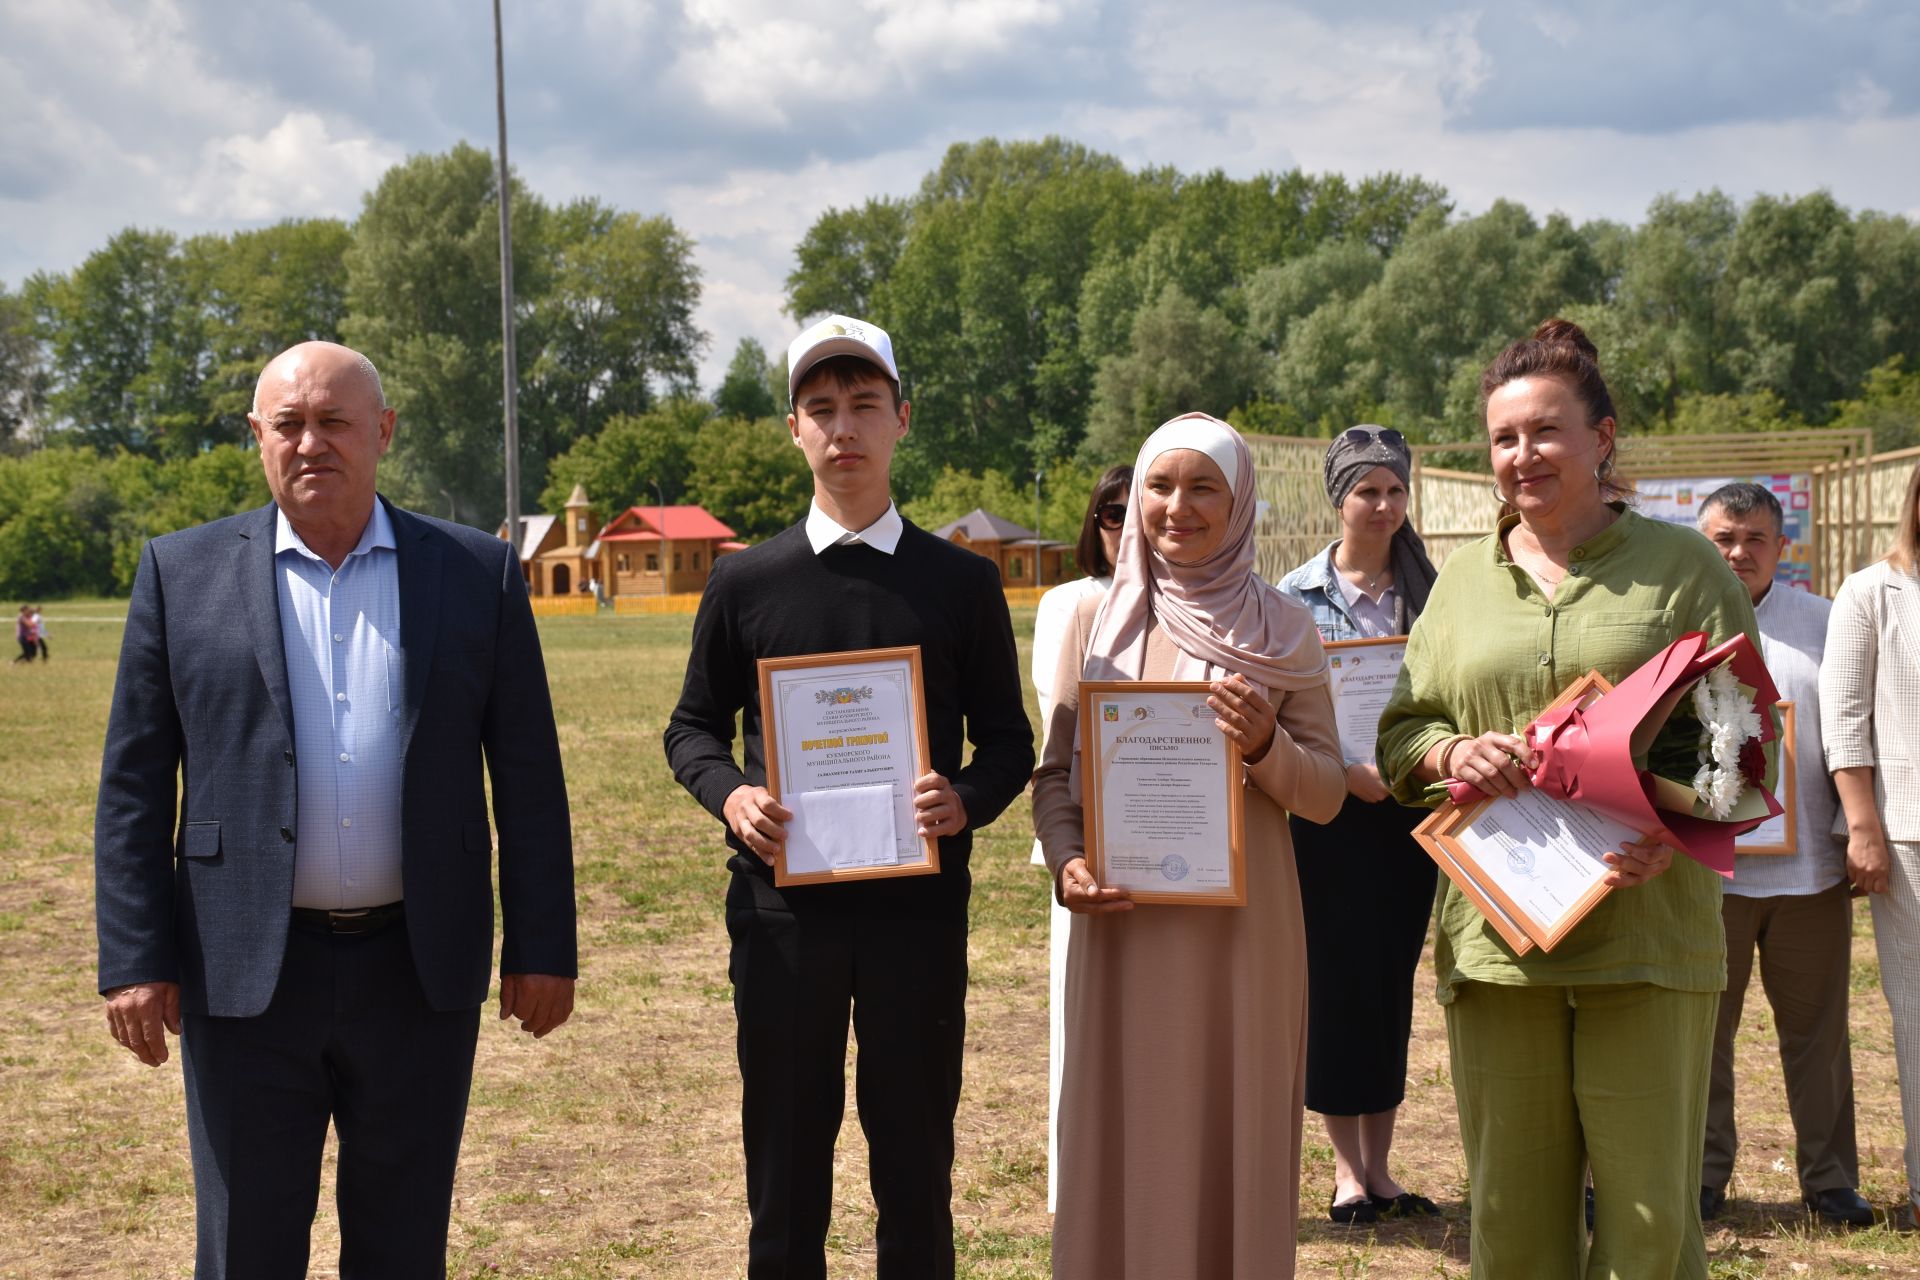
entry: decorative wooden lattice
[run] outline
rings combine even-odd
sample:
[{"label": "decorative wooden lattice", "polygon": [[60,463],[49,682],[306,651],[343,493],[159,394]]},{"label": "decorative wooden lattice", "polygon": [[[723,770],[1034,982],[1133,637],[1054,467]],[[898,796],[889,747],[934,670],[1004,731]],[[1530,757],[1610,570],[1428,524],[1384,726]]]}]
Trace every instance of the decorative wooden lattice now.
[{"label": "decorative wooden lattice", "polygon": [[1317,553],[1339,535],[1338,516],[1326,497],[1322,465],[1329,442],[1321,439],[1299,439],[1248,434],[1245,438],[1253,455],[1258,497],[1268,504],[1256,520],[1256,573],[1274,583]]}]

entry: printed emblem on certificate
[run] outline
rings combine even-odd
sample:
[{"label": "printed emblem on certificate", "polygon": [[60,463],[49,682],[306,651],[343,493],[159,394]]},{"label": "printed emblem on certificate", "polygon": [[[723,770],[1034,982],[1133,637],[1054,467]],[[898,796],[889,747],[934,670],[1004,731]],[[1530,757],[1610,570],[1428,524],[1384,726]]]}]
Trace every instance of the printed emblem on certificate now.
[{"label": "printed emblem on certificate", "polygon": [[784,848],[775,861],[775,882],[780,886],[939,872],[937,840],[919,836],[911,802],[914,780],[929,772],[920,648],[914,646],[759,660],[757,664],[768,792],[793,813]]},{"label": "printed emblem on certificate", "polygon": [[1080,683],[1082,790],[1086,852],[1091,872],[1100,885],[1127,889],[1135,902],[1227,906],[1245,905],[1243,768],[1239,749],[1216,725],[1207,682],[1085,681]]},{"label": "printed emblem on certificate", "polygon": [[[1549,952],[1612,890],[1603,881],[1610,869],[1600,856],[1641,837],[1634,829],[1584,805],[1556,798],[1529,786],[1513,797],[1486,798],[1461,808],[1449,800],[1415,828],[1414,837],[1519,956],[1537,946]],[[1604,679],[1592,673],[1567,688],[1548,710],[1578,699],[1583,705],[1611,689]]]},{"label": "printed emblem on certificate", "polygon": [[1324,647],[1328,656],[1330,689],[1334,705],[1336,728],[1343,760],[1348,764],[1373,764],[1379,721],[1396,683],[1405,656],[1407,636],[1327,642]]},{"label": "printed emblem on certificate", "polygon": [[1777,739],[1779,758],[1777,797],[1783,807],[1783,812],[1770,818],[1747,834],[1736,838],[1735,851],[1743,855],[1793,854],[1798,850],[1796,803],[1797,780],[1795,742],[1795,711],[1793,701],[1785,700],[1775,703],[1781,715],[1781,731]]}]

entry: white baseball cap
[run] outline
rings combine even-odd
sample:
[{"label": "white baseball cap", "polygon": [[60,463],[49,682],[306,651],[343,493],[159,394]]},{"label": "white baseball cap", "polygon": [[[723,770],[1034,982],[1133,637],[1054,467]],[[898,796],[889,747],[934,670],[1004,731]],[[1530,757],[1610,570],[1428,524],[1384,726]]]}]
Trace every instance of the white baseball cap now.
[{"label": "white baseball cap", "polygon": [[836,313],[808,327],[791,342],[788,349],[789,387],[790,403],[807,371],[821,360],[841,355],[853,355],[877,365],[897,383],[899,378],[889,335],[874,324]]}]

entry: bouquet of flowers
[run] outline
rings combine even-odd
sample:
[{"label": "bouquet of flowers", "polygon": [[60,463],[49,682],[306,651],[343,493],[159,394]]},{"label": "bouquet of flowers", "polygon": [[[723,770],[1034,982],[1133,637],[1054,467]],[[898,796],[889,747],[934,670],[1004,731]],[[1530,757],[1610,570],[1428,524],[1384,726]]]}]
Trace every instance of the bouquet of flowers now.
[{"label": "bouquet of flowers", "polygon": [[[1611,689],[1557,705],[1534,720],[1522,735],[1533,749],[1532,785],[1555,797],[1581,803],[1664,841],[1725,876],[1733,874],[1734,840],[1783,810],[1765,784],[1764,744],[1776,737],[1771,709],[1779,696],[1759,654],[1745,634],[1709,649],[1706,633],[1692,632],[1680,638]],[[1473,785],[1454,780],[1447,785],[1457,805],[1482,798]]]}]

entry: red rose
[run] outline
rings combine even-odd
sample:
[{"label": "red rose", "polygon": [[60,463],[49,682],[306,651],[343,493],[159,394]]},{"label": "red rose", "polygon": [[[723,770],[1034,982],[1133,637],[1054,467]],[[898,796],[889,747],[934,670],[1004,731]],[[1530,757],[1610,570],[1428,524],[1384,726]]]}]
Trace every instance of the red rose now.
[{"label": "red rose", "polygon": [[1750,784],[1757,788],[1763,784],[1765,772],[1765,757],[1759,738],[1750,738],[1745,741],[1740,749],[1738,763],[1740,771]]}]

